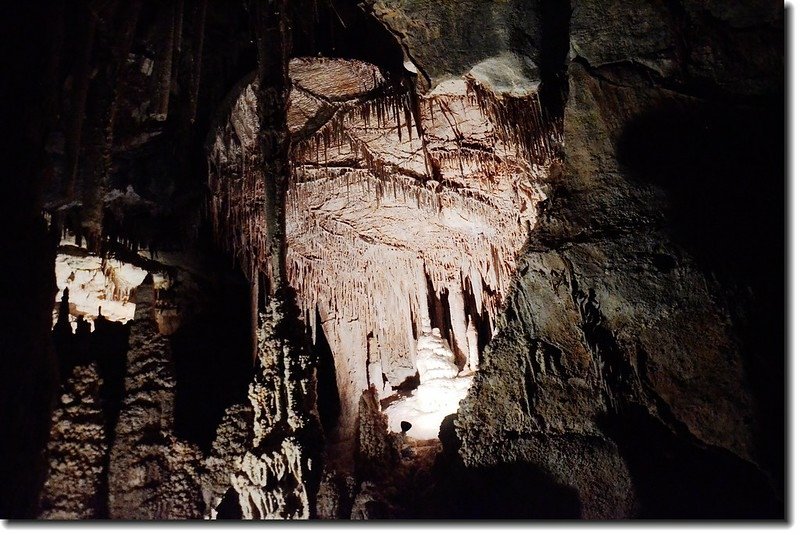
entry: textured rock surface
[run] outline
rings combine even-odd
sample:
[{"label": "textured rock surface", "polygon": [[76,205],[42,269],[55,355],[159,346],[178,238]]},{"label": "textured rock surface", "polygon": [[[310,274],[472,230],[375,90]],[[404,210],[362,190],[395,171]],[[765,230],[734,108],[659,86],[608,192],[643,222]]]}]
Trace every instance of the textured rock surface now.
[{"label": "textured rock surface", "polygon": [[[757,460],[755,405],[745,371],[747,356],[723,287],[696,259],[674,231],[674,197],[669,183],[654,183],[632,178],[626,143],[630,125],[653,109],[692,114],[712,91],[748,93],[774,87],[777,69],[746,68],[753,78],[743,79],[727,61],[753,35],[774,36],[762,25],[739,31],[703,19],[693,4],[617,2],[577,2],[572,16],[569,91],[564,120],[565,168],[547,181],[554,191],[543,209],[543,215],[521,260],[500,333],[489,348],[485,365],[458,416],[457,427],[463,442],[461,452],[467,464],[485,465],[517,458],[545,468],[560,483],[578,488],[582,517],[621,517],[659,514],[746,515],[753,502],[771,503],[772,490],[750,462]],[[705,511],[696,511],[674,494],[693,491],[705,484],[701,469],[663,491],[664,480],[638,466],[630,444],[661,425],[689,444],[723,448],[717,462],[732,462],[728,478],[755,482],[728,503],[710,503]],[[770,63],[781,56],[774,40],[760,60],[755,53],[746,62]],[[733,44],[703,42],[702,28],[728,36]],[[672,460],[674,471],[687,470],[692,460]],[[658,492],[673,493],[657,505],[650,500]],[[613,427],[616,420],[629,422],[626,434]],[[647,151],[672,150],[668,143],[663,147],[647,145]],[[720,72],[710,88],[706,75]],[[714,55],[700,56],[706,45]]]},{"label": "textured rock surface", "polygon": [[317,428],[310,410],[312,377],[309,373],[309,358],[290,351],[291,343],[276,334],[275,327],[283,313],[273,302],[267,311],[259,315],[256,373],[249,387],[250,408],[231,409],[219,428],[214,451],[206,463],[204,496],[211,509],[207,517],[218,518],[221,497],[227,493],[222,484],[226,477],[238,503],[238,515],[243,519],[303,519],[312,516],[311,497],[316,495],[316,490],[312,490],[318,477],[316,464],[320,437],[315,434]]},{"label": "textured rock surface", "polygon": [[108,447],[105,429],[106,423],[100,396],[101,380],[97,370],[97,365],[76,366],[62,388],[56,409],[53,414],[53,423],[48,449],[49,470],[41,498],[41,519],[60,520],[102,518],[106,512],[107,489],[106,484],[106,467],[108,455]]},{"label": "textured rock surface", "polygon": [[[556,158],[552,147],[559,141],[558,129],[543,115],[536,92],[506,98],[491,94],[474,78],[449,80],[414,104],[414,94],[387,81],[375,67],[359,62],[324,59],[301,59],[290,64],[294,85],[290,109],[290,128],[298,138],[293,156],[295,172],[287,198],[287,271],[313,335],[317,313],[334,357],[341,408],[338,440],[352,440],[359,395],[372,384],[385,396],[415,372],[416,337],[438,326],[455,352],[458,367],[476,367],[482,347],[491,336],[494,319],[515,266],[515,253],[526,240],[529,228],[535,224],[534,205],[543,198],[536,181]],[[245,264],[265,263],[263,214],[258,208],[262,182],[258,170],[249,168],[257,128],[251,87],[247,85],[210,141],[212,211],[218,235],[236,244],[236,252]],[[292,114],[292,110],[305,107],[310,97],[331,108],[322,122],[315,122],[322,112]]]},{"label": "textured rock surface", "polygon": [[250,442],[250,435],[252,431],[253,413],[251,405],[236,405],[227,409],[219,426],[213,443],[211,452],[203,461],[204,468],[202,478],[203,497],[206,505],[205,517],[210,518],[224,497],[231,484],[231,474],[240,470],[243,457]]},{"label": "textured rock surface", "polygon": [[[757,475],[759,427],[747,363],[768,350],[746,344],[748,327],[738,319],[743,304],[730,297],[739,285],[759,288],[760,274],[733,280],[730,266],[708,264],[709,250],[724,258],[728,253],[715,240],[738,230],[735,197],[749,190],[739,176],[768,169],[777,185],[779,154],[760,139],[778,139],[782,69],[780,5],[776,2],[649,2],[571,1],[568,57],[526,54],[540,65],[563,63],[570,86],[564,112],[564,162],[543,179],[548,191],[528,245],[523,249],[498,330],[456,423],[462,442],[460,453],[468,466],[492,466],[519,460],[545,469],[558,483],[577,488],[583,517],[608,517],[661,514],[747,514],[750,488],[728,503],[716,503],[699,513],[673,494],[697,492],[706,476],[687,458],[671,461],[676,474],[685,469],[683,486],[642,470],[630,446],[647,433],[669,438],[661,446],[647,445],[657,456],[676,447],[671,439],[714,451],[718,462],[736,465],[725,477],[752,479],[767,503],[772,499],[763,474]],[[485,73],[486,57],[495,53],[509,25],[529,36],[539,36],[547,25],[542,5],[530,3],[531,18],[516,13],[514,23],[502,22],[515,3],[481,2],[482,17],[447,2],[376,1],[369,4],[415,60],[417,68],[435,78],[443,73]],[[484,29],[473,55],[461,54],[463,37],[444,40],[456,50],[444,59],[441,43],[426,40],[457,14],[458,23]],[[775,248],[767,244],[759,252],[772,267]],[[749,231],[746,240],[725,242],[727,246],[750,248]],[[723,215],[717,219],[704,214],[716,203]],[[763,217],[768,211],[766,200],[753,208]],[[776,203],[775,186],[768,186],[765,195]],[[527,40],[542,51],[548,40]],[[665,493],[662,504],[652,503],[659,491]],[[671,485],[673,497],[659,485]],[[738,193],[719,193],[726,187]]]},{"label": "textured rock surface", "polygon": [[118,519],[163,519],[200,518],[202,513],[202,499],[199,482],[199,472],[202,456],[196,446],[176,438],[174,434],[175,386],[174,365],[168,340],[159,333],[154,310],[155,296],[151,275],[135,290],[136,312],[131,329],[123,400],[110,457],[109,474],[109,516]]},{"label": "textured rock surface", "polygon": [[496,0],[466,3],[405,0],[371,0],[366,2],[371,10],[392,32],[400,37],[409,60],[424,73],[432,87],[449,78],[458,78],[466,74],[477,65],[496,58],[513,57],[512,64],[517,61],[524,69],[514,69],[514,76],[528,80],[537,78],[536,62],[540,57],[542,36],[538,2],[519,0],[506,1]]}]

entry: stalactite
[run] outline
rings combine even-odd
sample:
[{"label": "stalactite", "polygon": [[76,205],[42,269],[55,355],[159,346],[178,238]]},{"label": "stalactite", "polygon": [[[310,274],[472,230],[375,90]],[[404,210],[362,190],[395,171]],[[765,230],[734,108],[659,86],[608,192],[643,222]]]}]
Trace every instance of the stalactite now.
[{"label": "stalactite", "polygon": [[91,86],[91,106],[88,112],[88,133],[85,151],[85,160],[82,199],[82,229],[90,250],[99,251],[102,235],[103,205],[107,183],[111,168],[111,157],[116,111],[124,78],[128,54],[132,45],[135,30],[143,0],[135,0],[126,5],[115,19],[113,8],[103,14],[102,23],[99,30],[102,46],[95,47],[98,53],[98,72]]},{"label": "stalactite", "polygon": [[482,84],[471,77],[467,77],[467,91],[470,102],[478,106],[482,113],[497,126],[500,141],[507,145],[517,147],[523,156],[539,165],[558,156],[563,142],[563,117],[551,118],[542,108],[538,93],[519,97],[507,95],[498,95],[484,88]]}]

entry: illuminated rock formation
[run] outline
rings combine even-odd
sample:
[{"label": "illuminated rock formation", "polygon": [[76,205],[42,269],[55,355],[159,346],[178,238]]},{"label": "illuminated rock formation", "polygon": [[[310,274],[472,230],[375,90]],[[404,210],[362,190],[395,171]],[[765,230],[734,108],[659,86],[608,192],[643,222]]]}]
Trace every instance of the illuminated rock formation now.
[{"label": "illuminated rock formation", "polygon": [[[377,68],[360,62],[326,59],[296,59],[289,65],[294,84],[289,115],[295,137],[294,174],[287,199],[287,271],[308,325],[314,330],[317,312],[336,362],[337,387],[341,398],[340,440],[352,439],[358,396],[371,384],[385,396],[415,373],[417,337],[437,326],[452,347],[458,368],[477,369],[481,350],[492,334],[494,321],[515,268],[515,256],[536,221],[536,204],[544,198],[537,182],[555,159],[558,130],[539,109],[535,85],[524,95],[491,96],[475,78],[447,80],[415,104],[413,95],[400,84],[389,83]],[[233,250],[246,266],[265,264],[263,215],[258,199],[263,193],[259,171],[249,166],[257,128],[251,87],[245,86],[226,121],[219,125],[210,144],[212,215],[218,237],[236,245]],[[514,121],[530,125],[522,136]]]},{"label": "illuminated rock formation", "polygon": [[472,382],[472,375],[460,375],[458,368],[455,364],[455,356],[441,336],[438,329],[434,329],[429,333],[423,333],[419,338],[417,346],[416,365],[419,375],[419,386],[406,397],[392,403],[385,409],[388,419],[388,426],[391,431],[398,433],[402,431],[402,422],[409,422],[412,426],[407,433],[410,437],[421,440],[438,438],[440,425],[445,416],[456,413],[460,400],[465,397]]},{"label": "illuminated rock formation", "polygon": [[134,318],[135,304],[130,299],[133,291],[144,279],[147,273],[144,269],[114,258],[105,258],[91,254],[85,249],[75,246],[73,240],[62,240],[61,252],[56,256],[56,283],[60,289],[69,288],[69,312],[72,317],[82,316],[91,322],[100,313],[111,321],[125,322]]}]

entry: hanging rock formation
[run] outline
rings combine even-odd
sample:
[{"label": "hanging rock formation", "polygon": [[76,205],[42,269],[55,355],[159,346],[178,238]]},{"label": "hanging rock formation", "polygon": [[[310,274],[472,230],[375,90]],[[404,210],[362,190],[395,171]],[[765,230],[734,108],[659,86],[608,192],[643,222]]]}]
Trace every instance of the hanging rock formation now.
[{"label": "hanging rock formation", "polygon": [[[515,255],[536,222],[535,205],[544,198],[536,181],[557,160],[558,124],[547,120],[539,107],[535,84],[523,95],[489,97],[476,78],[447,80],[416,103],[410,90],[388,80],[376,67],[357,61],[300,58],[289,63],[293,84],[289,112],[290,128],[296,140],[293,155],[294,173],[287,199],[287,272],[308,325],[314,330],[317,312],[335,360],[336,380],[342,408],[338,440],[352,441],[358,400],[363,390],[374,384],[383,397],[415,373],[416,338],[438,326],[452,345],[459,367],[477,367],[479,353],[489,337],[515,266]],[[250,166],[258,128],[252,88],[245,82],[239,96],[233,95],[232,111],[208,140],[212,215],[218,238],[234,245],[234,251],[245,265],[264,265],[265,255],[261,174]],[[525,135],[513,135],[512,123],[531,124]]]}]

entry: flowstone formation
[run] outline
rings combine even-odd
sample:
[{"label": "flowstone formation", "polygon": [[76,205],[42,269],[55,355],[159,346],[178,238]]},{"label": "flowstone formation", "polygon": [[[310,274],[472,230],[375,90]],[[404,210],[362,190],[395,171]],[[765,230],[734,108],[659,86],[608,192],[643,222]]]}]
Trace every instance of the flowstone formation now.
[{"label": "flowstone formation", "polygon": [[[477,370],[483,348],[493,334],[495,319],[516,266],[515,255],[536,223],[536,204],[544,198],[537,182],[557,159],[559,125],[542,111],[534,83],[524,94],[497,96],[485,90],[477,76],[447,80],[431,92],[417,96],[407,82],[393,80],[372,65],[352,60],[301,58],[290,61],[292,88],[288,117],[293,139],[293,172],[287,196],[287,274],[313,338],[323,333],[333,353],[341,413],[335,441],[352,441],[360,394],[371,385],[385,398],[416,373],[417,340],[438,328],[452,349],[458,369]],[[212,215],[218,239],[235,244],[234,252],[246,266],[266,265],[265,226],[259,198],[263,193],[261,173],[252,164],[258,126],[252,86],[246,79],[231,95],[230,115],[219,124],[208,141]],[[316,333],[316,316],[321,318],[322,333]]]},{"label": "flowstone formation", "polygon": [[[421,335],[418,343],[416,361],[420,384],[411,394],[390,403],[385,410],[390,431],[397,433],[406,433],[416,439],[438,439],[441,422],[446,416],[456,413],[460,402],[466,395],[471,384],[473,373],[467,370],[461,373],[455,363],[455,357],[447,342],[442,339],[438,329],[433,329],[431,333]],[[411,425],[409,430],[404,429],[404,425]]]}]

